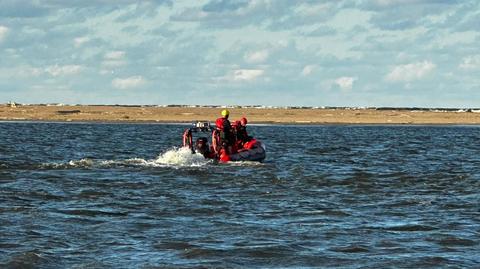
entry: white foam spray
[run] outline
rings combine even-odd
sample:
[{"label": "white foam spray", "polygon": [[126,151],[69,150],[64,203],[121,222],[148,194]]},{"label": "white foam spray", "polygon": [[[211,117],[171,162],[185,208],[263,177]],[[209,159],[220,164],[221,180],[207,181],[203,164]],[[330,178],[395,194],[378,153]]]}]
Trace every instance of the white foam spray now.
[{"label": "white foam spray", "polygon": [[46,163],[39,166],[43,168],[66,169],[71,168],[106,168],[118,166],[123,166],[156,167],[199,167],[204,166],[211,162],[203,157],[201,154],[193,154],[189,148],[175,148],[164,152],[166,153],[161,154],[155,159],[147,160],[140,158],[134,158],[122,160],[100,160],[86,159],[74,160],[64,163]]},{"label": "white foam spray", "polygon": [[155,161],[156,163],[160,164],[178,166],[201,166],[206,165],[209,161],[204,158],[202,154],[193,154],[189,148],[183,147],[182,148],[174,149],[168,151],[158,157]]}]

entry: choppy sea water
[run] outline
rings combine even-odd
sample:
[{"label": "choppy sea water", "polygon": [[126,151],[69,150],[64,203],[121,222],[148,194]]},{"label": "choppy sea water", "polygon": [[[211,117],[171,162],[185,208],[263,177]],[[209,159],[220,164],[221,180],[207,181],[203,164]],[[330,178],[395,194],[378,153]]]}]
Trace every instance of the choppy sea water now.
[{"label": "choppy sea water", "polygon": [[0,268],[311,268],[316,267],[367,268],[479,268],[480,262],[480,126],[249,126],[249,132],[267,144],[267,160],[263,163],[215,164],[176,148],[181,142],[182,125],[148,124],[5,123],[0,123]]}]

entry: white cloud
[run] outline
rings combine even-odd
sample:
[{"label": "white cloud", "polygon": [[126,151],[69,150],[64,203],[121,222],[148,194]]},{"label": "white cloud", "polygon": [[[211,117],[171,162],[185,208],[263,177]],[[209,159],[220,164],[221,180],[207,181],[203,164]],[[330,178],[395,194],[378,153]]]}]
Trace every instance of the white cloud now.
[{"label": "white cloud", "polygon": [[42,70],[39,68],[28,67],[22,72],[20,73],[25,74],[27,74],[27,78],[30,75],[36,77],[40,76],[42,74]]},{"label": "white cloud", "polygon": [[[435,0],[434,1],[428,0],[373,0],[375,1],[370,1],[369,4],[384,7],[395,6],[400,5],[419,4],[429,4],[430,1],[432,3],[430,4],[435,4]],[[436,1],[440,4],[443,2],[441,1]],[[447,3],[449,2],[447,1],[443,1]]]},{"label": "white cloud", "polygon": [[235,70],[233,74],[233,80],[236,81],[251,81],[256,79],[260,76],[264,74],[264,70],[258,69],[237,69],[239,70]]},{"label": "white cloud", "polygon": [[307,76],[311,74],[312,73],[316,66],[314,65],[306,65],[303,69],[301,74],[304,76]]},{"label": "white cloud", "polygon": [[249,53],[244,56],[245,61],[249,63],[261,63],[265,61],[268,58],[269,54],[268,50],[260,50],[262,51],[257,51]]},{"label": "white cloud", "polygon": [[293,9],[294,14],[298,15],[304,18],[307,17],[316,17],[317,21],[319,20],[318,16],[326,17],[332,13],[334,9],[332,7],[335,5],[331,3],[302,3]]},{"label": "white cloud", "polygon": [[135,88],[143,86],[146,82],[146,80],[141,76],[131,76],[133,77],[123,78],[116,78],[112,81],[112,85],[114,88],[121,89],[126,89]]},{"label": "white cloud", "polygon": [[402,65],[395,66],[393,70],[386,76],[386,81],[397,82],[409,82],[420,79],[431,73],[436,67],[436,65],[429,61],[422,61],[424,62],[419,62]]},{"label": "white cloud", "polygon": [[459,68],[464,69],[476,69],[480,68],[480,55],[473,55],[475,56],[470,56],[463,59],[463,61],[459,66]]},{"label": "white cloud", "polygon": [[335,84],[336,84],[343,90],[351,90],[353,86],[354,81],[358,79],[357,78],[351,77],[340,77],[335,80]]},{"label": "white cloud", "polygon": [[24,65],[22,66],[9,67],[5,68],[0,65],[0,81],[6,81],[10,80],[14,78],[18,81],[28,81],[28,79],[32,79],[33,77],[37,77],[41,75],[43,73],[42,69]]},{"label": "white cloud", "polygon": [[126,64],[125,57],[125,51],[109,51],[111,52],[107,52],[104,56],[104,60],[102,63],[104,66],[112,68],[123,66]]},{"label": "white cloud", "polygon": [[111,51],[107,53],[106,53],[104,57],[107,60],[119,60],[124,58],[125,54],[125,52],[123,51]]},{"label": "white cloud", "polygon": [[89,37],[78,37],[74,39],[74,44],[76,48],[81,47],[81,46],[91,40],[90,39]]},{"label": "white cloud", "polygon": [[74,75],[80,73],[85,67],[78,65],[67,65],[61,66],[57,65],[49,66],[43,68],[35,67],[27,65],[23,65],[9,68],[2,68],[0,65],[0,73],[5,76],[13,78],[26,79],[30,79],[34,77],[39,77],[46,74],[55,77],[70,75]]},{"label": "white cloud", "polygon": [[54,66],[50,66],[46,67],[44,71],[54,77],[65,75],[72,75],[80,73],[82,71],[83,67],[79,65],[67,65],[63,66],[55,65]]},{"label": "white cloud", "polygon": [[9,28],[8,28],[4,26],[0,25],[0,42],[2,42],[5,38],[9,31]]},{"label": "white cloud", "polygon": [[377,0],[373,2],[376,3],[381,6],[385,6],[394,5],[404,2],[405,3],[411,3],[416,1],[414,0]]}]

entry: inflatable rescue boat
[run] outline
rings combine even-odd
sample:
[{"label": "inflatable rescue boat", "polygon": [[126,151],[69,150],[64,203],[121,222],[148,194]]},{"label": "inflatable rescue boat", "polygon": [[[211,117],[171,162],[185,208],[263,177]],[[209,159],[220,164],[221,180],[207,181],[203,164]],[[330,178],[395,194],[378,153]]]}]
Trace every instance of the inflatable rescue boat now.
[{"label": "inflatable rescue boat", "polygon": [[255,161],[262,162],[266,157],[266,147],[262,142],[252,137],[237,139],[234,126],[232,126],[232,135],[233,139],[232,143],[228,144],[225,143],[220,130],[211,126],[209,122],[199,122],[191,124],[192,126],[184,131],[183,136],[183,147],[187,147],[192,150],[192,154],[199,153],[208,159],[214,159],[222,162],[235,161]]}]

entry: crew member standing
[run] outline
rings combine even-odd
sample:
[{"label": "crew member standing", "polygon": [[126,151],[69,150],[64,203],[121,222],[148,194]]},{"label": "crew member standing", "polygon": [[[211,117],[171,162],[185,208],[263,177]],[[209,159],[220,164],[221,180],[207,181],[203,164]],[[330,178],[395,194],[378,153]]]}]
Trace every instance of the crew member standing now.
[{"label": "crew member standing", "polygon": [[232,151],[228,149],[230,148],[233,143],[231,125],[230,121],[228,119],[230,114],[228,110],[224,108],[221,112],[222,117],[217,119],[216,122],[216,126],[219,131],[220,139],[221,146],[229,153]]}]

